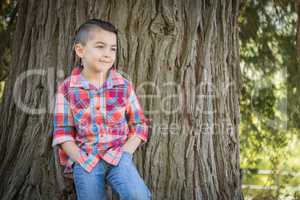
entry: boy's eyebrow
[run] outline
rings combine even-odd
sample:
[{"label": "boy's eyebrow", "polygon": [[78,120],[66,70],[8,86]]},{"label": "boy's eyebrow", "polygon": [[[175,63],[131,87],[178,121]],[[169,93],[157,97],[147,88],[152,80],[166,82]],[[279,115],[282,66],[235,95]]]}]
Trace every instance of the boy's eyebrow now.
[{"label": "boy's eyebrow", "polygon": [[[106,43],[101,41],[98,41],[94,44],[105,44],[106,46]],[[113,44],[115,45],[111,45],[112,47],[116,47],[118,45]]]}]

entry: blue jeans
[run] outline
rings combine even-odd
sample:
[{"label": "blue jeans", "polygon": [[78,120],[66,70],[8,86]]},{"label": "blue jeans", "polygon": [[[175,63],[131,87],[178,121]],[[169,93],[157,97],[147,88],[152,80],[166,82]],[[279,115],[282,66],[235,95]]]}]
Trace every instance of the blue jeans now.
[{"label": "blue jeans", "polygon": [[90,173],[88,172],[77,163],[76,162],[73,169],[73,173],[75,188],[76,190],[77,200],[106,200],[107,198],[105,188],[105,179],[111,187],[113,192],[117,194],[120,200],[147,200],[151,199],[151,194],[138,172],[132,159],[132,155],[128,152],[123,152],[119,164],[116,166],[111,165],[102,159],[100,160]]}]

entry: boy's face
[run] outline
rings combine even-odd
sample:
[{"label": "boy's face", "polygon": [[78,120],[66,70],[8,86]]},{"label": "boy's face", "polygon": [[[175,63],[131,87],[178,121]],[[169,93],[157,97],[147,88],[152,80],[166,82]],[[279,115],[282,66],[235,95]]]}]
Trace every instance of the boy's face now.
[{"label": "boy's face", "polygon": [[115,61],[116,57],[117,44],[116,43],[117,41],[116,34],[99,28],[95,28],[89,32],[89,37],[85,45],[80,44],[76,44],[75,47],[76,54],[82,59],[83,66],[88,69],[92,72],[105,72],[110,69]]}]

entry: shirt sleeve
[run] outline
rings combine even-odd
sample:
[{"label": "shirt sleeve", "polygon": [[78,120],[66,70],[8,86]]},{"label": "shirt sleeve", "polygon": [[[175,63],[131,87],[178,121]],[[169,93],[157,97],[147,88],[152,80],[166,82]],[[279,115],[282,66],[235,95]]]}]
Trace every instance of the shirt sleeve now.
[{"label": "shirt sleeve", "polygon": [[[52,147],[58,146],[59,147],[58,151],[61,165],[66,165],[71,159],[73,163],[74,162],[64,151],[61,147],[60,143],[61,144],[68,141],[73,141],[75,142],[76,131],[73,119],[73,116],[71,111],[69,102],[67,98],[67,94],[65,86],[63,84],[58,87],[58,89],[55,97],[54,120],[54,127],[53,134]],[[79,165],[84,165],[85,162],[88,158],[86,154],[80,148],[80,157],[75,161],[81,164]]]},{"label": "shirt sleeve", "polygon": [[129,128],[129,134],[128,136],[130,137],[134,135],[138,136],[142,141],[142,145],[143,144],[147,141],[148,137],[148,120],[145,116],[143,112],[142,108],[136,95],[133,86],[131,82],[129,82],[128,87],[128,97],[126,107],[126,116]]},{"label": "shirt sleeve", "polygon": [[66,97],[66,92],[64,92],[63,85],[59,87],[58,86],[58,91],[57,91],[55,99],[54,118],[54,127],[53,136],[52,147],[65,142],[68,141],[75,141],[75,134],[76,136],[75,130],[76,132],[74,125],[73,118],[70,107],[69,103]]}]

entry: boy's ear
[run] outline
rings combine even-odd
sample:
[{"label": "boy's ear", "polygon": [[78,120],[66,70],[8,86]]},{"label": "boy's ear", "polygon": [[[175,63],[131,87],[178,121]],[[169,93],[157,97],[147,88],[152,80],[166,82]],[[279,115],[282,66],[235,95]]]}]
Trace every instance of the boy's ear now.
[{"label": "boy's ear", "polygon": [[83,48],[82,44],[78,43],[74,45],[74,49],[76,53],[77,56],[81,58],[83,57],[84,51],[84,46]]}]

